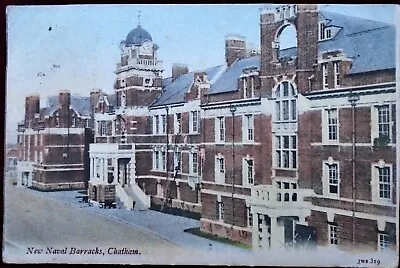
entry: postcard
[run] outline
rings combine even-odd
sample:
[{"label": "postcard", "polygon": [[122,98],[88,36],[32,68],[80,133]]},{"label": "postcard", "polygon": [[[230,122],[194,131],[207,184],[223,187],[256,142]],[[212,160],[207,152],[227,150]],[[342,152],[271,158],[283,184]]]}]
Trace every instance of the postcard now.
[{"label": "postcard", "polygon": [[400,9],[392,5],[253,4],[233,5],[98,5],[31,6],[7,6],[7,61],[4,195],[3,258],[4,263],[161,264],[275,266],[397,267],[399,244],[399,104],[399,30]]}]

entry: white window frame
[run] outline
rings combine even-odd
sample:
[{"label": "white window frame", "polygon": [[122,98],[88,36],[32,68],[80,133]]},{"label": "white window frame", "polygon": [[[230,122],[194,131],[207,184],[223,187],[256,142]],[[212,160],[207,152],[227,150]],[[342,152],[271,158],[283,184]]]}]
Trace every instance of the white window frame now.
[{"label": "white window frame", "polygon": [[[275,162],[275,168],[284,169],[289,169],[294,170],[298,168],[298,161],[297,152],[298,148],[297,143],[297,135],[292,135],[285,134],[281,135],[275,135],[275,158],[274,156]],[[285,147],[285,141],[286,137],[288,139],[288,143],[286,143],[289,147]],[[288,163],[287,167],[285,164],[286,160],[285,159],[285,155],[287,155],[286,159],[287,159]]]},{"label": "white window frame", "polygon": [[332,37],[332,29],[330,27],[326,27],[325,30],[325,39],[331,39]]},{"label": "white window frame", "polygon": [[198,153],[196,152],[191,152],[190,154],[189,163],[190,167],[189,171],[190,175],[194,175],[197,176],[198,174],[199,169],[198,160]]},{"label": "white window frame", "polygon": [[182,152],[180,151],[174,151],[174,172],[176,171],[176,167],[179,167],[178,173],[182,173]]},{"label": "white window frame", "polygon": [[329,244],[332,246],[337,246],[338,244],[338,225],[328,224],[328,234]]},{"label": "white window frame", "polygon": [[242,121],[243,128],[242,131],[243,142],[254,142],[254,115],[252,114],[247,114],[243,116]]},{"label": "white window frame", "polygon": [[190,127],[189,125],[190,130],[190,134],[198,134],[199,132],[200,113],[199,111],[191,111],[190,114]]},{"label": "white window frame", "polygon": [[[373,163],[371,172],[372,176],[371,181],[372,187],[372,201],[379,204],[386,205],[392,205],[393,191],[394,184],[393,179],[394,181],[393,169],[392,164],[388,164],[383,161],[379,161],[378,163]],[[389,178],[389,182],[387,182],[381,183],[381,179],[380,170],[388,170],[389,172],[388,176]],[[389,190],[388,188],[389,197],[381,197],[381,184],[384,185],[388,185]]]},{"label": "white window frame", "polygon": [[99,120],[100,127],[100,131],[99,136],[103,137],[106,136],[107,136],[107,121],[103,120],[101,120],[100,122]]},{"label": "white window frame", "polygon": [[165,151],[161,151],[161,164],[160,166],[162,171],[166,171],[167,169],[167,152]]},{"label": "white window frame", "polygon": [[328,78],[328,63],[323,63],[321,64],[322,68],[322,85],[323,89],[327,89],[329,87]]},{"label": "white window frame", "polygon": [[319,41],[325,40],[325,23],[323,22],[319,22],[318,27],[318,33]]},{"label": "white window frame", "polygon": [[222,222],[224,221],[224,203],[220,201],[217,201],[218,207],[218,220]]},{"label": "white window frame", "polygon": [[[324,110],[323,109],[322,120],[322,127],[323,143],[334,144],[340,143],[339,142],[339,136],[340,132],[339,127],[340,129],[339,114],[339,109],[337,108],[329,108]],[[333,111],[337,112],[336,113],[336,122],[331,122],[333,121],[333,117],[331,117],[331,112]],[[330,133],[335,133],[336,135],[336,139],[330,139]],[[336,132],[330,131],[334,129],[335,129],[336,126]]]},{"label": "white window frame", "polygon": [[251,212],[251,207],[247,207],[247,225],[248,227],[252,227],[253,225],[253,214]]},{"label": "white window frame", "polygon": [[39,163],[43,163],[43,152],[41,151],[39,151]]},{"label": "white window frame", "polygon": [[160,170],[160,152],[159,150],[155,150],[153,153],[153,170]]},{"label": "white window frame", "polygon": [[387,234],[382,233],[378,233],[378,250],[380,251],[384,251],[388,249],[389,247],[389,235]]},{"label": "white window frame", "polygon": [[166,134],[167,128],[167,116],[165,115],[161,115],[161,134]]},{"label": "white window frame", "polygon": [[250,98],[254,98],[255,96],[255,83],[254,79],[255,81],[255,76],[251,76],[250,79],[250,87],[251,93]]},{"label": "white window frame", "polygon": [[[382,130],[381,132],[381,127],[387,126],[388,130],[388,133],[385,135],[388,135],[390,140],[391,140],[392,133],[391,128],[392,128],[391,119],[391,105],[387,104],[385,105],[383,105],[377,106],[377,114],[378,118],[377,122],[378,128],[378,137],[384,136],[384,134]],[[384,114],[380,115],[381,111],[382,113],[384,112]],[[381,121],[384,117],[385,121]],[[383,111],[386,110],[387,107],[387,111]]]},{"label": "white window frame", "polygon": [[84,119],[85,124],[85,128],[89,128],[89,119]]},{"label": "white window frame", "polygon": [[[341,182],[340,175],[340,163],[337,161],[332,161],[332,162],[328,160],[323,162],[323,191],[324,195],[331,197],[338,198],[340,197],[340,186]],[[331,190],[331,185],[333,186],[337,186],[337,193],[332,193]],[[336,170],[336,174],[333,173],[334,170]],[[331,176],[336,175],[336,178],[335,178]],[[337,183],[336,184],[332,181],[337,181]]]},{"label": "white window frame", "polygon": [[[242,171],[243,185],[247,186],[254,185],[255,173],[254,163],[254,159],[248,156],[242,159]],[[249,161],[253,162],[251,166],[249,165]],[[251,168],[251,170],[250,171],[250,166]],[[252,174],[251,175],[251,176],[248,175]]]},{"label": "white window frame", "polygon": [[225,182],[226,167],[225,162],[224,156],[220,154],[219,154],[215,156],[215,182],[220,184],[224,184]]},{"label": "white window frame", "polygon": [[220,116],[215,118],[215,141],[219,143],[224,143],[226,139],[226,129],[225,118],[224,116]]},{"label": "white window frame", "polygon": [[182,113],[176,113],[174,116],[174,134],[178,134],[182,133]]},{"label": "white window frame", "polygon": [[[274,118],[275,122],[280,123],[297,122],[297,92],[294,83],[285,80],[279,83],[275,89],[275,114]],[[287,88],[287,94],[284,93]],[[287,85],[287,87],[284,86]]]},{"label": "white window frame", "polygon": [[161,116],[157,115],[154,115],[153,118],[153,128],[154,134],[159,134],[160,130],[160,119],[159,117]]},{"label": "white window frame", "polygon": [[334,87],[336,88],[340,87],[340,61],[335,61],[334,63],[333,61],[334,73]]},{"label": "white window frame", "polygon": [[243,77],[242,81],[244,82],[242,82],[243,86],[243,94],[244,96],[242,97],[247,98],[248,87],[247,78],[248,77]]}]

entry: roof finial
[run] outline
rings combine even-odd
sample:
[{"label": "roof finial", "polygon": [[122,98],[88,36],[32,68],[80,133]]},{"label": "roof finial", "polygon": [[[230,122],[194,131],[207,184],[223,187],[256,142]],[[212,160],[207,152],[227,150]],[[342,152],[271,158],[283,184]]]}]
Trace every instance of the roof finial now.
[{"label": "roof finial", "polygon": [[138,27],[142,26],[140,24],[140,20],[141,12],[139,9],[138,14]]}]

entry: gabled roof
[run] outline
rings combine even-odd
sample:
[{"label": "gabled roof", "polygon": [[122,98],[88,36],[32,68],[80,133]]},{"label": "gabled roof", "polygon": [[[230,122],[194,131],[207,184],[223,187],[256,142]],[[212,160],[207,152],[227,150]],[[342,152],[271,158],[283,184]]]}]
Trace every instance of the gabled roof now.
[{"label": "gabled roof", "polygon": [[[328,21],[327,26],[333,26],[341,28],[333,39],[318,42],[318,47],[319,53],[334,51],[343,51],[347,57],[352,60],[352,68],[349,73],[352,74],[391,69],[395,69],[395,26],[380,22],[343,15],[324,11],[320,11],[320,15]],[[205,70],[211,83],[211,87],[208,93],[213,94],[236,91],[238,88],[238,84],[237,80],[243,72],[243,68],[255,67],[260,68],[260,55],[236,61],[230,67],[222,66],[218,66]],[[163,85],[164,89],[161,95],[152,105],[153,106],[184,102],[184,93],[187,92],[193,81],[193,72],[184,75],[176,80],[172,82],[171,78],[163,79]],[[280,50],[280,58],[287,57],[295,58],[297,53],[297,47]]]},{"label": "gabled roof", "polygon": [[[71,96],[71,107],[77,112],[78,112],[80,116],[90,116],[91,112],[90,103],[90,99],[89,97],[79,96]],[[47,102],[47,107],[43,108],[42,108],[40,112],[41,116],[48,116],[52,114],[58,109],[59,105],[59,97],[57,96],[49,96]]]}]

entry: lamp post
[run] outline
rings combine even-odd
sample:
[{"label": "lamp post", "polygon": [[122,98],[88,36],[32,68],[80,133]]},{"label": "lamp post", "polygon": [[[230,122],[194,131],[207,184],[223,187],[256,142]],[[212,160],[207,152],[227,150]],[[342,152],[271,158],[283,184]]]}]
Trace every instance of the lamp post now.
[{"label": "lamp post", "polygon": [[230,109],[231,114],[232,112],[232,223],[231,227],[232,231],[232,235],[233,235],[234,215],[234,211],[235,209],[234,204],[234,200],[235,180],[235,150],[234,152],[235,146],[235,118],[234,120],[235,113],[237,109],[235,106],[231,106]]},{"label": "lamp post", "polygon": [[355,222],[356,202],[356,189],[355,168],[356,146],[356,137],[355,130],[356,126],[355,117],[355,112],[356,103],[360,98],[359,96],[354,94],[351,90],[350,93],[348,97],[348,101],[350,102],[352,111],[352,197],[353,201],[352,208],[352,242],[353,250],[355,250]]}]

